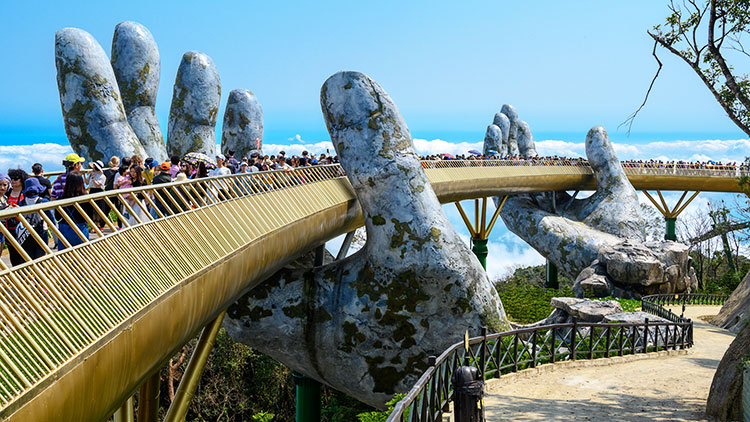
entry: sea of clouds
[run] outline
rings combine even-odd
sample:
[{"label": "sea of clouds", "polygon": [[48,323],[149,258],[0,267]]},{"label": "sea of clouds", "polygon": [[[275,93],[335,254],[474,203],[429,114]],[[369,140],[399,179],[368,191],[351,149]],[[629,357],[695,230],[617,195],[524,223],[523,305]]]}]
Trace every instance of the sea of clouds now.
[{"label": "sea of clouds", "polygon": [[[641,143],[615,143],[614,146],[620,160],[646,160],[650,159],[667,160],[742,162],[750,153],[750,140],[746,139],[731,140],[665,141]],[[544,264],[544,258],[511,232],[499,221],[489,239],[488,272],[491,278],[503,277],[517,267]],[[52,143],[42,143],[29,145],[0,145],[0,171],[12,168],[22,168],[28,171],[33,163],[40,162],[46,170],[59,170],[64,156],[72,152],[71,146]],[[264,153],[275,154],[283,150],[289,155],[298,155],[305,151],[317,154],[335,153],[331,141],[308,142],[299,135],[288,139],[288,144],[264,144]],[[464,142],[456,143],[438,139],[427,140],[415,138],[413,142],[418,154],[427,155],[444,153],[463,154],[472,149],[482,150],[482,142]],[[556,140],[536,141],[537,152],[543,156],[585,157],[585,144]],[[732,204],[738,195],[703,193],[682,213],[681,218],[688,218],[703,211],[711,204],[715,205],[722,201]],[[469,234],[453,204],[445,204],[444,209],[448,217],[461,236],[469,244]],[[665,192],[665,200],[670,204],[676,204],[681,192]],[[341,240],[337,239],[329,242],[329,249],[334,253]],[[473,212],[473,201],[466,201],[464,207],[470,216]],[[641,203],[649,203],[640,192],[639,196]],[[487,213],[495,211],[491,201]]]}]

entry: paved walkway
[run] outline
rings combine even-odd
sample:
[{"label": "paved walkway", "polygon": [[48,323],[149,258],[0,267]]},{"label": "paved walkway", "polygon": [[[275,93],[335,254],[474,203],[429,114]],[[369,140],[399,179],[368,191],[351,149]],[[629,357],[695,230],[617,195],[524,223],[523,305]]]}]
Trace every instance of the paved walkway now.
[{"label": "paved walkway", "polygon": [[714,373],[726,349],[734,338],[731,333],[708,324],[698,317],[708,315],[716,315],[721,307],[715,306],[689,306],[684,316],[694,319],[694,336],[695,346],[689,354],[629,362],[600,367],[567,368],[524,379],[519,379],[494,389],[492,394],[485,398],[486,417],[487,421],[546,421],[550,420],[615,421],[661,421],[704,420],[705,404]]}]

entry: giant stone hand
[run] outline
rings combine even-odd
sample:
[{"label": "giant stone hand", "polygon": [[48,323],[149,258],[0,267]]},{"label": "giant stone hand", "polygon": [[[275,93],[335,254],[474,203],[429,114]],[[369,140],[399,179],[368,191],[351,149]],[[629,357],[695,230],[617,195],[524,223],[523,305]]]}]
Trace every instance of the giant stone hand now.
[{"label": "giant stone hand", "polygon": [[[680,292],[695,288],[695,280],[689,265],[688,247],[675,242],[647,242],[636,192],[625,174],[604,128],[596,126],[589,131],[585,142],[586,154],[597,184],[596,192],[587,198],[577,200],[564,191],[547,194],[518,195],[508,199],[500,215],[507,227],[572,278],[578,276],[574,288],[579,297],[586,293],[599,296],[614,295],[629,297],[639,297],[646,294]],[[536,153],[530,129],[523,121],[519,126],[521,157],[534,157]]]},{"label": "giant stone hand", "polygon": [[407,391],[426,367],[428,355],[437,355],[459,338],[466,329],[474,333],[483,325],[494,331],[507,329],[508,325],[502,305],[482,266],[448,221],[415,153],[407,126],[388,94],[367,76],[356,72],[340,72],[330,77],[321,90],[321,105],[333,143],[362,208],[367,234],[366,245],[350,257],[309,271],[283,271],[261,284],[230,308],[224,325],[232,337],[269,355],[294,369],[381,409],[394,393]]}]

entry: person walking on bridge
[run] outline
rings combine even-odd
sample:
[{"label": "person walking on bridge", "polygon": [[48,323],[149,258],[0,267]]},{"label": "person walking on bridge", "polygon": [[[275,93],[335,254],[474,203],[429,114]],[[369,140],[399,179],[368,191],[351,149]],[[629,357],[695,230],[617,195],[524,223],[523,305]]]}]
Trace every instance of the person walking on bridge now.
[{"label": "person walking on bridge", "polygon": [[[72,221],[83,236],[83,239],[77,234],[75,230],[58,210],[57,217],[59,224],[59,230],[72,247],[80,244],[89,239],[89,228],[85,218],[73,205],[62,207],[62,210]],[[67,199],[76,197],[86,195],[86,191],[83,176],[76,172],[72,172],[67,175],[64,191],[60,199]],[[88,203],[79,204],[85,213],[90,212],[92,206]],[[58,246],[58,250],[64,250],[66,246],[63,242],[59,242]]]}]

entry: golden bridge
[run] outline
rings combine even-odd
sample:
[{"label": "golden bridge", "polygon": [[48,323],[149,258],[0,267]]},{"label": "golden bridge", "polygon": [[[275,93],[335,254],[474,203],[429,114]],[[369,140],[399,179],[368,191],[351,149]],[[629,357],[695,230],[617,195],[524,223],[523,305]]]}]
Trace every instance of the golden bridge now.
[{"label": "golden bridge", "polygon": [[[1,211],[0,219],[16,218],[47,254],[35,259],[21,251],[25,264],[9,268],[0,262],[0,419],[12,421],[95,421],[107,419],[141,389],[139,413],[154,414],[149,392],[158,387],[158,369],[202,328],[203,333],[166,420],[181,420],[200,376],[202,356],[207,356],[226,309],[239,297],[298,256],[362,225],[364,219],[352,187],[339,165],[305,167],[288,172],[279,171],[243,174],[111,191]],[[486,225],[486,197],[532,192],[594,190],[595,183],[591,168],[583,162],[559,161],[423,161],[423,167],[441,203],[483,199],[481,218],[477,206],[472,236],[486,236],[496,220],[498,209]],[[624,170],[636,190],[657,190],[660,203],[648,196],[667,218],[679,214],[700,191],[741,193],[738,180],[749,172],[731,167],[650,166],[623,163]],[[29,224],[32,215],[41,218],[66,249],[54,250]],[[83,242],[73,247],[55,225],[55,218],[70,225]],[[660,191],[684,191],[677,205],[669,207]],[[77,212],[93,230],[89,240],[76,226],[74,216]],[[8,243],[24,251],[4,225],[0,227]],[[105,215],[111,209],[123,223],[122,230]],[[91,218],[92,211],[106,222],[106,228],[100,230]],[[131,222],[116,205],[121,203]],[[696,192],[685,202],[688,191]]]}]

